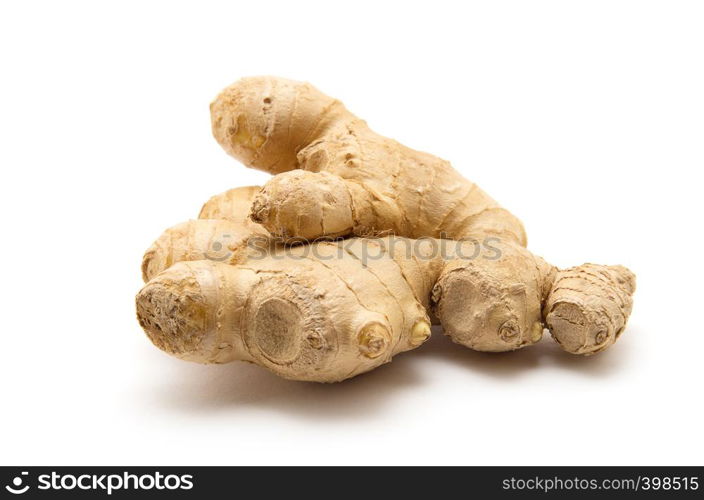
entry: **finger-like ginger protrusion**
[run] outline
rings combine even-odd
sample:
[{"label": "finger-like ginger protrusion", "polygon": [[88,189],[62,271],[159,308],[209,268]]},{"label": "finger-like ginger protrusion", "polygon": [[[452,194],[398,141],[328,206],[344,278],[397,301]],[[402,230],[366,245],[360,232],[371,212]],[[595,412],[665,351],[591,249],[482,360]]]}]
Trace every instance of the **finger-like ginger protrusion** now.
[{"label": "finger-like ginger protrusion", "polygon": [[200,219],[218,219],[229,220],[235,222],[249,222],[249,213],[251,208],[252,202],[261,189],[261,186],[245,186],[231,189],[210,198],[202,207],[198,217]]},{"label": "finger-like ginger protrusion", "polygon": [[608,266],[593,264],[585,264],[558,272],[556,276],[544,308],[546,322],[554,338],[566,351],[576,354],[590,355],[601,351],[613,344],[623,331],[632,309],[633,302],[632,296],[635,291],[635,275],[624,266]]},{"label": "finger-like ginger protrusion", "polygon": [[[136,298],[137,316],[140,324],[151,341],[163,351],[185,360],[207,363],[221,363],[237,360],[250,360],[239,336],[233,334],[226,325],[236,324],[240,318],[242,305],[246,299],[246,291],[253,279],[252,273],[231,266],[210,261],[178,262],[146,283]],[[222,278],[236,273],[238,279],[229,278],[232,283],[225,294],[220,286]]]},{"label": "finger-like ginger protrusion", "polygon": [[455,342],[475,350],[493,352],[509,351],[537,343],[542,337],[544,326],[542,316],[542,310],[544,281],[550,273],[550,267],[541,259],[537,259],[525,249],[511,242],[494,242],[493,253],[486,255],[476,252],[476,257],[466,258],[475,254],[470,247],[481,243],[457,243],[460,255],[448,262],[442,271],[433,290],[433,306],[446,334]]},{"label": "finger-like ginger protrusion", "polygon": [[342,178],[326,173],[314,173],[302,171],[292,171],[275,176],[254,198],[251,210],[251,219],[265,228],[274,236],[285,241],[312,240],[321,237],[334,237],[351,233],[355,223],[352,195]]},{"label": "finger-like ginger protrusion", "polygon": [[309,84],[273,77],[262,77],[244,78],[223,90],[210,105],[213,136],[228,153],[242,161],[246,165],[275,174],[297,168],[298,164],[297,153],[326,131],[330,124],[353,118],[339,101],[326,96]]},{"label": "finger-like ginger protrusion", "polygon": [[315,244],[315,250],[305,246],[279,250],[260,258],[250,258],[245,265],[231,265],[210,261],[181,262],[172,266],[149,281],[137,296],[137,312],[140,323],[154,344],[168,353],[187,360],[211,363],[244,360],[254,362],[286,378],[324,382],[339,381],[367,371],[389,361],[395,354],[418,347],[429,335],[428,320],[427,315],[415,292],[421,284],[409,285],[399,266],[387,255],[381,255],[379,260],[365,264],[360,246],[343,249],[341,243],[321,242]]},{"label": "finger-like ginger protrusion", "polygon": [[262,251],[269,246],[270,235],[262,227],[250,222],[238,222],[216,219],[199,219],[188,221],[169,228],[153,243],[143,256],[142,267],[143,280],[146,282],[175,263],[183,261],[209,260],[233,264],[245,261],[251,252]]},{"label": "finger-like ginger protrusion", "polygon": [[260,190],[260,186],[248,186],[228,190],[212,197],[203,205],[198,220],[190,220],[168,228],[150,247],[144,254],[142,264],[142,275],[145,282],[177,262],[185,261],[210,260],[232,264],[245,261],[252,252],[262,252],[267,250],[272,243],[267,229],[249,219],[249,213],[253,199]]},{"label": "finger-like ginger protrusion", "polygon": [[[288,239],[314,239],[321,236],[368,235],[386,233],[415,238],[438,237],[457,239],[480,233],[492,234],[525,246],[526,238],[521,222],[473,183],[465,179],[446,161],[429,154],[413,150],[372,131],[365,122],[346,110],[340,102],[327,96],[308,84],[274,77],[255,77],[243,79],[226,88],[211,105],[213,135],[227,152],[247,165],[275,174],[300,169],[312,174],[322,173],[337,177],[338,182],[324,176],[284,176],[285,182],[275,178],[265,185],[265,191],[284,193],[286,197],[260,196],[254,214],[274,235],[283,235]],[[289,180],[297,180],[298,203],[294,203],[287,190]],[[318,190],[329,190],[330,198],[319,195]]]}]

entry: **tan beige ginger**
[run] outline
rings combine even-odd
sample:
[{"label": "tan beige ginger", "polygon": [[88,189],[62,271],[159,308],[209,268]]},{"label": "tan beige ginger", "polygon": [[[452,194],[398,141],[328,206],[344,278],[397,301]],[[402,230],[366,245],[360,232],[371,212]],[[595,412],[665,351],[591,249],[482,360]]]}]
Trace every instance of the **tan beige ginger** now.
[{"label": "tan beige ginger", "polygon": [[[429,336],[430,315],[436,317],[453,341],[477,350],[508,351],[538,342],[545,326],[565,350],[579,354],[593,354],[611,345],[623,330],[631,310],[635,278],[625,267],[588,264],[561,271],[525,249],[526,235],[520,221],[457,172],[447,162],[375,134],[340,103],[307,84],[269,77],[243,79],[224,90],[211,106],[213,133],[225,150],[249,166],[276,174],[260,191],[254,187],[233,189],[211,199],[203,208],[199,219],[168,229],[146,253],[142,270],[147,283],[136,299],[139,320],[152,341],[161,349],[188,360],[220,363],[239,359],[258,363],[289,379],[338,381],[372,369],[398,353],[418,346]],[[325,242],[287,247],[281,244],[322,237],[373,236],[391,234],[412,238],[441,237],[462,242],[444,242],[447,252],[437,253],[438,239],[417,241],[394,237]],[[368,258],[370,248],[378,248],[378,258]],[[417,252],[394,251],[399,244]],[[491,255],[475,255],[477,246]]]}]

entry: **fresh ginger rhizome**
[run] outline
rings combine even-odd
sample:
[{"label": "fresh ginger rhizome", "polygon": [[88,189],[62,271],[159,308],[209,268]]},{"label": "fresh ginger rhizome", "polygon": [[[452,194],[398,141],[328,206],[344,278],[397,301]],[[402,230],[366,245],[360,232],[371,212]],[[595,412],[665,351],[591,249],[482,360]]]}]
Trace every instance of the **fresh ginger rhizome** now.
[{"label": "fresh ginger rhizome", "polygon": [[[337,382],[370,370],[392,359],[392,355],[418,347],[430,336],[430,323],[437,322],[454,342],[476,350],[497,352],[523,348],[541,340],[545,327],[567,352],[591,355],[612,345],[623,331],[631,311],[636,278],[626,267],[588,264],[560,270],[526,249],[526,234],[520,221],[442,159],[414,150],[379,135],[341,104],[308,84],[272,77],[244,78],[224,90],[211,105],[212,132],[224,150],[246,165],[275,175],[264,185],[231,189],[206,201],[198,218],[170,228],[145,253],[142,268],[145,285],[136,298],[139,322],[156,347],[185,360],[220,364],[240,359],[258,364],[288,379]],[[388,251],[391,238],[423,239],[418,255]],[[492,241],[499,259],[469,258],[475,241]],[[444,254],[427,250],[429,238],[456,240],[453,251]],[[378,249],[380,259],[364,258],[370,247]],[[265,254],[252,240],[267,241]],[[347,238],[344,242],[314,241],[321,239]]]}]

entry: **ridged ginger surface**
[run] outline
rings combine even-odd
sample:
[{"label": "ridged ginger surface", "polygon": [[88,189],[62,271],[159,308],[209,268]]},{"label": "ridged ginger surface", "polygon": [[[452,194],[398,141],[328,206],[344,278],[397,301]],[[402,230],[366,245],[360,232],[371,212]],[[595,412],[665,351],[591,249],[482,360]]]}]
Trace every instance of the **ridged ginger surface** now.
[{"label": "ridged ginger surface", "polygon": [[[564,349],[575,354],[593,354],[610,346],[622,332],[631,311],[636,277],[624,267],[586,264],[568,269],[557,269],[527,250],[523,224],[445,161],[374,133],[345,107],[308,84],[271,77],[246,78],[225,89],[211,105],[213,134],[222,147],[244,164],[276,175],[263,187],[236,188],[212,198],[203,206],[199,218],[168,229],[145,254],[142,269],[146,284],[137,297],[138,319],[150,338],[160,349],[188,360],[211,363],[245,360],[259,364],[286,378],[334,382],[360,374],[390,360],[393,355],[419,346],[430,334],[430,319],[436,319],[455,342],[480,351],[510,351],[539,341],[546,326]],[[300,242],[322,238],[354,237],[343,241]]]}]

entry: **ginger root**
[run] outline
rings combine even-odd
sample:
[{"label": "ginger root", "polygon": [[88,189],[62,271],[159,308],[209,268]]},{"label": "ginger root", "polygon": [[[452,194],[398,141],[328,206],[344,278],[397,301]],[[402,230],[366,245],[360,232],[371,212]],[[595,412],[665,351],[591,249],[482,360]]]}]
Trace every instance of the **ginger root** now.
[{"label": "ginger root", "polygon": [[255,195],[261,189],[258,185],[232,189],[213,197],[204,204],[199,215],[199,220],[190,220],[167,229],[152,245],[145,253],[142,262],[142,278],[146,282],[176,262],[206,259],[230,264],[245,260],[253,239],[260,243],[264,240],[274,241],[263,227],[251,221],[247,214]]},{"label": "ginger root", "polygon": [[327,382],[338,381],[365,372],[390,360],[393,355],[417,347],[430,335],[430,324],[425,306],[418,299],[412,284],[405,280],[398,264],[387,258],[362,266],[362,241],[358,240],[339,255],[337,244],[330,242],[316,243],[315,252],[304,246],[287,249],[287,255],[275,253],[236,266],[205,260],[177,263],[150,280],[137,297],[137,312],[140,323],[154,344],[166,352],[191,361],[218,363],[241,360],[257,363],[286,378]]},{"label": "ginger root", "polygon": [[[211,105],[213,136],[227,152],[248,166],[276,174],[253,200],[251,218],[283,241],[349,235],[365,236],[391,233],[412,238],[431,237],[483,240],[495,236],[507,245],[526,246],[526,234],[520,221],[471,182],[463,178],[448,162],[426,153],[415,151],[370,130],[366,123],[349,112],[339,101],[327,96],[308,84],[272,77],[244,78],[224,90]],[[622,329],[630,312],[635,278],[626,268],[589,264],[562,271],[555,269],[555,288],[550,290],[545,306],[546,321],[554,337],[569,353],[588,354],[601,350],[607,345],[596,340],[616,338],[604,330]],[[531,265],[528,259],[521,263],[505,263],[517,274],[519,265]],[[450,332],[453,340],[464,343]]]},{"label": "ginger root", "polygon": [[210,105],[214,137],[227,152],[248,166],[277,175],[270,180],[254,200],[251,218],[281,239],[355,235],[366,236],[391,233],[412,238],[439,237],[454,239],[489,234],[526,246],[526,236],[521,222],[473,183],[465,179],[446,161],[426,153],[415,151],[370,130],[365,122],[354,116],[338,101],[323,94],[309,84],[271,77],[244,78],[226,89]]},{"label": "ginger root", "polygon": [[[624,330],[631,309],[636,277],[625,267],[588,264],[560,270],[528,251],[522,223],[443,160],[408,148],[373,132],[341,104],[307,84],[272,77],[246,78],[225,89],[211,105],[213,134],[225,150],[249,166],[276,174],[264,187],[236,188],[207,201],[198,218],[168,229],[145,254],[142,270],[146,284],[137,297],[138,319],[149,337],[159,348],[184,359],[212,364],[240,360],[258,363],[287,378],[330,382],[352,377],[390,360],[393,355],[419,346],[429,336],[431,315],[455,342],[476,350],[497,352],[520,348],[540,341],[545,327],[567,352],[589,355],[610,347]],[[346,240],[292,245],[309,239],[350,237]],[[477,245],[491,255],[476,255]]]}]

